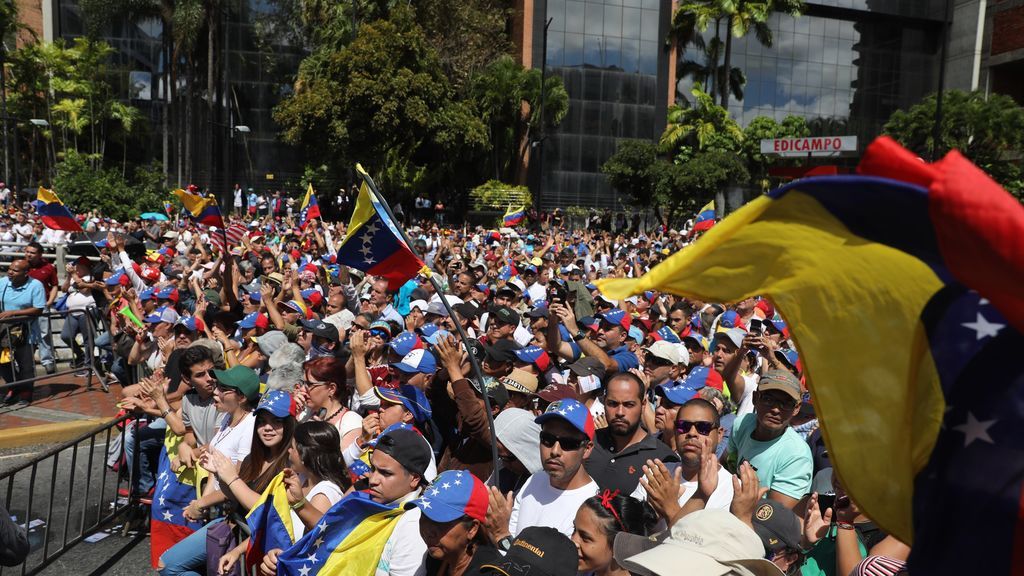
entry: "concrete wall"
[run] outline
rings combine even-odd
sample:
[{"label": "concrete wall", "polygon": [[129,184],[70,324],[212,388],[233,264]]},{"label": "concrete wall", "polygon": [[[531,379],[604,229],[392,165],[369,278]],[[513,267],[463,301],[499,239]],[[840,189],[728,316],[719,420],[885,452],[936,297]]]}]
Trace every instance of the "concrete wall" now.
[{"label": "concrete wall", "polygon": [[953,10],[946,64],[946,73],[945,86],[949,89],[972,90],[979,88],[981,74],[984,37],[988,0],[953,0]]}]

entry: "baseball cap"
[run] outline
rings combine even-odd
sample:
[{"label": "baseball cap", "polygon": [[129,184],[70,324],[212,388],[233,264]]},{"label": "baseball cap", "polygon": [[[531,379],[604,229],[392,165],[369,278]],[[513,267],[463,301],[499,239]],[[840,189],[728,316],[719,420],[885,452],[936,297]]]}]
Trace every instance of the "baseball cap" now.
[{"label": "baseball cap", "polygon": [[683,381],[683,383],[692,388],[699,389],[708,386],[719,390],[723,390],[723,379],[720,373],[712,368],[704,366],[699,366],[692,369]]},{"label": "baseball cap", "polygon": [[180,318],[175,327],[182,327],[190,332],[203,331],[206,329],[202,319],[194,316]]},{"label": "baseball cap", "polygon": [[657,341],[664,341],[672,343],[680,343],[681,341],[678,335],[668,326],[664,326],[653,333],[652,338]]},{"label": "baseball cap", "polygon": [[392,457],[409,472],[423,477],[429,481],[428,471],[432,463],[432,449],[423,437],[417,431],[404,428],[399,428],[384,433],[378,438],[374,449]]},{"label": "baseball cap", "polygon": [[459,470],[447,470],[438,475],[429,488],[427,488],[421,497],[406,503],[403,508],[419,507],[424,517],[438,523],[444,523],[459,519],[465,516],[484,522],[489,502],[488,491],[483,483],[470,473]]},{"label": "baseball cap", "polygon": [[778,360],[783,363],[792,370],[799,371],[799,355],[797,351],[792,349],[779,349],[775,351],[775,355]]},{"label": "baseball cap", "polygon": [[421,299],[417,299],[410,302],[409,307],[411,311],[414,308],[418,309],[425,314],[429,310],[429,305],[426,301]]},{"label": "baseball cap", "polygon": [[421,348],[413,350],[404,356],[399,362],[391,363],[392,367],[406,373],[418,373],[430,374],[436,371],[436,360],[433,354],[429,351]]},{"label": "baseball cap", "polygon": [[162,322],[167,323],[174,324],[178,322],[179,316],[173,308],[167,307],[157,309],[153,314],[146,317],[144,322],[153,324]]},{"label": "baseball cap", "polygon": [[392,335],[392,328],[391,324],[386,321],[382,320],[378,320],[373,322],[368,326],[370,331],[377,330],[385,332],[387,334],[387,338],[390,339]]},{"label": "baseball cap", "polygon": [[302,302],[293,299],[279,303],[279,306],[285,307],[295,312],[299,313],[303,318],[311,318],[311,313],[308,307]]},{"label": "baseball cap", "polygon": [[542,373],[547,371],[551,366],[551,359],[547,352],[538,346],[530,346],[512,351],[518,361],[527,364],[531,364],[536,367],[538,371]]},{"label": "baseball cap", "polygon": [[301,291],[301,295],[304,301],[308,302],[312,306],[317,306],[323,302],[323,294],[319,290],[313,289],[307,289]]},{"label": "baseball cap", "polygon": [[547,386],[538,392],[537,396],[548,402],[556,402],[565,399],[577,399],[577,392],[575,388],[569,384],[557,383],[552,383]]},{"label": "baseball cap", "polygon": [[594,439],[595,427],[593,418],[589,409],[577,400],[573,399],[563,399],[551,403],[543,414],[535,418],[535,423],[542,424],[546,421],[558,418],[566,421],[590,439]]},{"label": "baseball cap", "polygon": [[521,531],[511,545],[508,552],[492,564],[483,564],[480,568],[481,573],[495,573],[505,576],[529,575],[558,576],[575,574],[578,564],[578,552],[576,546],[568,537],[551,527],[531,526]]},{"label": "baseball cap", "polygon": [[169,286],[162,289],[156,293],[156,299],[167,299],[172,301],[176,303],[179,301],[179,293],[176,287]]},{"label": "baseball cap", "polygon": [[685,381],[674,381],[660,385],[655,388],[655,393],[664,397],[674,404],[681,405],[697,396],[700,388],[696,388],[689,385]]},{"label": "baseball cap", "polygon": [[258,374],[252,369],[246,366],[239,365],[225,370],[213,370],[213,374],[220,386],[233,389],[242,395],[250,399],[254,399],[258,395],[260,382]]},{"label": "baseball cap", "polygon": [[422,422],[431,418],[432,414],[432,410],[430,404],[422,390],[412,385],[405,384],[396,388],[374,387],[374,394],[383,401],[393,404],[401,404],[412,414],[416,422]]},{"label": "baseball cap", "polygon": [[549,318],[550,314],[547,306],[542,303],[536,306],[525,313],[525,316],[532,319],[541,318]]},{"label": "baseball cap", "polygon": [[718,343],[725,339],[734,344],[736,348],[742,348],[743,340],[747,333],[743,330],[739,328],[731,328],[724,331],[720,331],[715,335],[710,348],[713,352],[717,347]]},{"label": "baseball cap", "polygon": [[142,301],[148,300],[154,298],[157,291],[154,287],[149,287],[139,292],[138,297]]},{"label": "baseball cap", "polygon": [[417,333],[420,335],[421,339],[432,346],[436,345],[443,338],[449,335],[451,333],[442,329],[435,324],[426,324],[417,329]]},{"label": "baseball cap", "polygon": [[788,548],[795,550],[802,550],[801,540],[802,532],[801,524],[795,513],[777,502],[763,497],[757,504],[752,519],[754,531],[761,539],[762,544],[767,552],[775,552]]},{"label": "baseball cap", "polygon": [[262,354],[269,358],[274,352],[289,342],[284,332],[273,330],[262,335],[255,339]]},{"label": "baseball cap", "polygon": [[598,359],[594,357],[584,357],[568,366],[571,371],[579,376],[595,376],[600,379],[604,378],[606,371],[604,364]]},{"label": "baseball cap", "polygon": [[295,416],[297,413],[297,407],[292,395],[285,391],[281,390],[271,390],[264,394],[260,400],[255,411],[256,412],[264,410],[278,418],[285,418],[289,416]]},{"label": "baseball cap", "polygon": [[339,341],[339,333],[337,327],[331,324],[318,319],[303,319],[299,322],[305,329],[316,336],[326,338],[332,341]]},{"label": "baseball cap", "polygon": [[438,301],[439,302],[431,302],[428,306],[425,312],[425,315],[435,315],[443,317],[448,317],[449,315],[446,309],[442,303]]},{"label": "baseball cap", "polygon": [[492,311],[489,318],[492,319],[497,320],[503,323],[515,326],[519,326],[521,321],[520,315],[509,307],[505,306],[500,306]]},{"label": "baseball cap", "polygon": [[258,327],[265,328],[269,327],[269,319],[264,315],[258,312],[252,312],[241,319],[238,324],[238,328],[246,330]]},{"label": "baseball cap", "polygon": [[616,535],[613,547],[615,560],[619,565],[633,573],[643,576],[665,576],[679,574],[681,566],[685,566],[687,574],[694,576],[722,576],[732,573],[749,573],[755,576],[783,575],[782,571],[764,557],[764,548],[757,534],[748,526],[727,511],[715,509],[704,509],[688,514],[674,524],[667,536],[660,539],[620,532]]},{"label": "baseball cap", "polygon": [[684,344],[688,341],[697,346],[701,348],[705,351],[709,351],[709,343],[708,338],[700,334],[691,332],[691,333],[684,337],[682,340]]},{"label": "baseball cap", "polygon": [[161,273],[159,269],[152,267],[148,267],[144,269],[140,275],[144,280],[154,282],[159,281]]},{"label": "baseball cap", "polygon": [[394,339],[389,342],[388,346],[396,353],[402,357],[407,355],[414,350],[424,348],[423,340],[414,332],[409,331],[405,331],[398,334]]},{"label": "baseball cap", "polygon": [[645,349],[649,354],[669,362],[673,365],[689,364],[689,355],[685,348],[664,340],[659,340],[654,342]]},{"label": "baseball cap", "polygon": [[802,397],[800,382],[789,370],[770,370],[760,377],[757,388],[758,393],[770,390],[779,390],[784,392],[793,398],[796,402],[800,402]]},{"label": "baseball cap", "polygon": [[623,310],[617,308],[598,314],[595,316],[599,321],[603,321],[613,325],[621,326],[623,329],[628,330],[632,322],[632,318]]},{"label": "baseball cap", "polygon": [[517,358],[515,352],[521,348],[515,341],[507,339],[496,340],[492,345],[484,345],[486,355],[492,359],[499,362],[514,362]]},{"label": "baseball cap", "polygon": [[[497,379],[491,378],[487,378],[484,384],[491,401],[500,407],[504,407],[509,401],[508,389]],[[476,379],[470,379],[470,382],[476,392],[482,395],[481,388]]]},{"label": "baseball cap", "polygon": [[123,270],[119,270],[114,273],[105,280],[106,286],[127,285],[128,283],[128,278]]},{"label": "baseball cap", "polygon": [[532,395],[536,393],[538,385],[538,380],[536,376],[522,369],[514,368],[508,375],[499,379],[500,383],[510,392],[515,392]]},{"label": "baseball cap", "polygon": [[720,316],[717,328],[717,332],[724,332],[730,329],[737,328],[741,329],[745,331],[746,327],[737,312],[730,310],[725,312]]}]

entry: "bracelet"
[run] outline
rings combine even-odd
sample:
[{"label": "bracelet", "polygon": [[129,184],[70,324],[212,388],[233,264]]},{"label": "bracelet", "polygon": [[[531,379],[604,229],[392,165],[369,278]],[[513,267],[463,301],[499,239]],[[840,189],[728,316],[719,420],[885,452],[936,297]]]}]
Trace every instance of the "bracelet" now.
[{"label": "bracelet", "polygon": [[160,415],[160,418],[166,418],[166,417],[170,412],[170,408],[163,410]]},{"label": "bracelet", "polygon": [[226,484],[225,485],[226,487],[230,487],[231,484],[235,481],[241,479],[239,478],[241,477],[237,476],[234,478]]},{"label": "bracelet", "polygon": [[854,524],[848,522],[844,522],[840,521],[836,522],[836,526],[840,529],[847,530],[854,530],[855,528]]},{"label": "bracelet", "polygon": [[307,502],[306,498],[305,497],[296,503],[289,506],[291,510],[295,511],[299,511],[300,510],[304,507]]}]

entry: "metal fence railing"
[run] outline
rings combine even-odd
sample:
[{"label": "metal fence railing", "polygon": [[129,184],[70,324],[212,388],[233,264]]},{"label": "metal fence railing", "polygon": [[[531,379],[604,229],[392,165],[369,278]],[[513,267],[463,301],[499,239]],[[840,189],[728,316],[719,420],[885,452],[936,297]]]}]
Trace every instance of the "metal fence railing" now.
[{"label": "metal fence railing", "polygon": [[129,418],[124,416],[35,457],[29,462],[0,476],[0,494],[4,495],[5,507],[18,524],[22,524],[28,531],[31,552],[23,563],[12,568],[0,568],[0,574],[36,574],[73,546],[137,504],[133,499],[119,496],[119,489],[133,486],[139,459],[135,457],[136,469],[124,474],[111,470],[107,465],[108,451],[124,457],[125,446],[116,440],[115,429],[122,426]]}]

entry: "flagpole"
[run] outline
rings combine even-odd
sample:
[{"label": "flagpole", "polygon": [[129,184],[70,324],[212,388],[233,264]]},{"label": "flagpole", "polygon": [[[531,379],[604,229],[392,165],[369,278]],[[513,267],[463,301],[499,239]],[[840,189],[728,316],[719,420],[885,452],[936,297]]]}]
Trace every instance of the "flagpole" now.
[{"label": "flagpole", "polygon": [[[485,412],[491,439],[491,449],[493,465],[493,469],[491,477],[492,485],[497,485],[500,462],[498,457],[497,442],[490,399],[487,391],[479,364],[468,344],[469,339],[450,304],[443,294],[443,290],[432,274],[428,274],[427,277],[452,321],[466,351],[474,377],[477,381],[478,387],[484,400]],[[377,188],[371,176],[367,173],[361,171],[360,173],[372,194],[375,196],[389,218],[395,223],[395,227],[410,250],[413,244],[403,227],[399,226],[397,221],[389,206]]]}]

